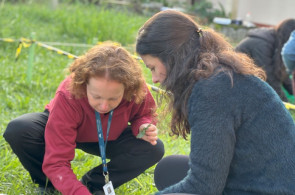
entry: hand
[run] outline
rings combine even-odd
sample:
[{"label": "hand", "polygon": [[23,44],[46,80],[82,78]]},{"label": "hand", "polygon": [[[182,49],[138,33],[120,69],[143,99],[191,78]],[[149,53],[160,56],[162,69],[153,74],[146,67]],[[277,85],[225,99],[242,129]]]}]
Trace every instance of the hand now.
[{"label": "hand", "polygon": [[147,126],[147,130],[146,128],[144,135],[141,137],[140,138],[152,144],[152,145],[156,145],[157,143],[157,138],[158,140],[157,133],[158,131],[156,126],[152,124],[142,124],[139,129],[139,132],[144,131],[144,130]]}]

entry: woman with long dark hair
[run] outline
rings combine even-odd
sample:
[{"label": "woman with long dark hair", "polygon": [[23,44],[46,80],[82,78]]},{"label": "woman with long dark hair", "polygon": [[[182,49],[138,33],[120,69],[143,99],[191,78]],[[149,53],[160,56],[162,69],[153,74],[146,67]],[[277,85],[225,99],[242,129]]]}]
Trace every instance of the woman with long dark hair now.
[{"label": "woman with long dark hair", "polygon": [[168,10],[157,13],[146,22],[139,30],[136,48],[137,52],[142,58],[147,67],[151,70],[153,83],[159,82],[163,88],[170,92],[172,116],[171,126],[172,134],[186,138],[190,135],[191,143],[190,157],[182,155],[174,155],[166,157],[159,162],[155,170],[155,184],[160,191],[156,194],[177,193],[206,194],[295,194],[295,175],[295,126],[292,118],[277,94],[265,81],[266,76],[263,70],[255,65],[253,61],[247,55],[235,52],[233,47],[219,34],[210,29],[202,29],[190,16],[176,11]]}]

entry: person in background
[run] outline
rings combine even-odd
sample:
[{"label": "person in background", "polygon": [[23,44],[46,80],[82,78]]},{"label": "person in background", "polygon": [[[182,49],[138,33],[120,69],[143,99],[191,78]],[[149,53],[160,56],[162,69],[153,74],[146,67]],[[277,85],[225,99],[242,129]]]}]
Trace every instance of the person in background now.
[{"label": "person in background", "polygon": [[151,73],[153,83],[159,83],[170,95],[170,107],[172,111],[171,130],[174,135],[190,139],[190,152],[189,156],[177,154],[165,157],[157,164],[154,174],[155,185],[160,191],[155,194],[186,193],[203,195],[214,194],[226,194],[230,195],[245,194],[267,194],[271,195],[290,194],[295,194],[295,154],[295,125],[291,116],[278,95],[264,80],[266,76],[264,71],[255,65],[254,61],[245,54],[236,52],[232,46],[218,33],[209,28],[203,29],[188,15],[177,11],[169,10],[156,13],[139,29],[136,46],[136,50]]},{"label": "person in background", "polygon": [[[41,192],[51,192],[54,188],[66,195],[103,194],[103,187],[111,182],[114,188],[119,186],[134,178],[159,161],[164,154],[164,145],[157,137],[156,116],[155,111],[156,107],[155,102],[145,83],[141,68],[137,61],[122,47],[107,43],[92,48],[84,55],[75,60],[69,67],[69,75],[59,86],[54,97],[46,107],[44,112],[25,114],[11,121],[7,126],[4,137],[22,164],[29,172],[33,182],[39,184]],[[71,162],[74,158],[76,148],[97,156],[101,156],[102,164],[90,170],[79,181],[71,168]],[[136,138],[140,131],[145,131],[140,138]],[[106,164],[106,158],[111,160]]]},{"label": "person in background", "polygon": [[282,89],[282,84],[288,94],[293,95],[292,88],[292,82],[287,73],[281,56],[281,51],[284,44],[288,39],[292,31],[295,30],[295,19],[286,19],[276,26],[272,28],[256,28],[249,31],[247,35],[236,47],[236,51],[245,53],[254,59],[255,64],[264,69],[266,73],[267,77],[267,81],[271,87],[275,90],[283,101],[287,102],[288,100],[285,93]]},{"label": "person in background", "polygon": [[284,64],[286,66],[287,70],[287,71],[291,76],[292,74],[292,80],[293,92],[295,92],[295,29],[291,34],[289,39],[284,45],[281,53]]}]

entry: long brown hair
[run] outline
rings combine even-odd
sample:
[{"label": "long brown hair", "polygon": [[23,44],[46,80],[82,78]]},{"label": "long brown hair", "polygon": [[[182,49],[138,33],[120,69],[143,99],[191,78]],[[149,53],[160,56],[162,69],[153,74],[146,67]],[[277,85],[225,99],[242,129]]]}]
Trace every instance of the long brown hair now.
[{"label": "long brown hair", "polygon": [[126,49],[115,44],[109,43],[105,43],[100,45],[95,46],[82,56],[77,59],[70,65],[69,70],[70,74],[72,78],[69,86],[69,90],[74,97],[79,98],[86,96],[86,86],[91,76],[92,77],[105,77],[123,84],[124,86],[124,99],[131,101],[134,97],[135,103],[140,103],[144,98],[146,93],[146,89],[144,85],[145,81],[143,76],[141,67],[137,61],[131,55]]},{"label": "long brown hair", "polygon": [[233,71],[245,75],[254,75],[262,79],[266,78],[264,71],[260,68],[256,67],[252,59],[241,53],[236,53],[231,45],[226,41],[224,37],[210,29],[205,29],[201,30],[200,26],[189,16],[180,12],[172,10],[168,10],[157,13],[144,24],[139,31],[137,39],[136,50],[139,55],[151,55],[160,59],[167,71],[167,76],[161,85],[167,90],[172,92],[170,107],[172,111],[172,115],[171,128],[172,134],[186,138],[190,131],[187,113],[187,103],[194,85],[198,80],[209,77],[217,72],[224,71],[232,78]]}]

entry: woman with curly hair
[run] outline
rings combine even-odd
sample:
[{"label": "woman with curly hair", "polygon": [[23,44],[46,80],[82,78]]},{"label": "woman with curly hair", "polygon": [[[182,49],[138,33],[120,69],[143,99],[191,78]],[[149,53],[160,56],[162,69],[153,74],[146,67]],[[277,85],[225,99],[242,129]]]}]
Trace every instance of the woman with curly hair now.
[{"label": "woman with curly hair", "polygon": [[[103,190],[109,193],[113,186],[115,188],[136,177],[161,159],[164,153],[164,147],[162,143],[157,137],[155,106],[154,100],[146,86],[140,65],[124,48],[110,44],[104,44],[93,47],[85,54],[74,61],[69,68],[69,75],[59,86],[54,97],[46,107],[44,112],[26,114],[13,120],[8,124],[4,137],[22,164],[29,172],[33,181],[38,184],[41,191],[51,191],[55,188],[63,194],[104,194]],[[93,155],[101,156],[102,164],[92,169],[84,175],[80,182],[71,169],[71,162],[74,158],[76,148],[84,151]],[[140,138],[135,137],[144,130]],[[110,160],[106,163],[106,158]],[[50,180],[47,182],[46,176]]]},{"label": "woman with curly hair", "polygon": [[190,17],[183,13],[171,10],[158,12],[139,29],[136,47],[137,52],[151,72],[153,82],[158,83],[170,93],[172,116],[171,126],[172,134],[186,138],[190,137],[190,156],[180,155],[174,155],[163,158],[156,167],[154,175],[156,187],[161,191],[156,194],[183,193],[198,194],[202,195],[215,194],[295,194],[295,154],[295,127],[292,117],[275,91],[264,81],[265,77],[264,71],[255,65],[252,59],[242,53],[235,52],[233,47],[219,34],[210,29],[203,29]]}]

